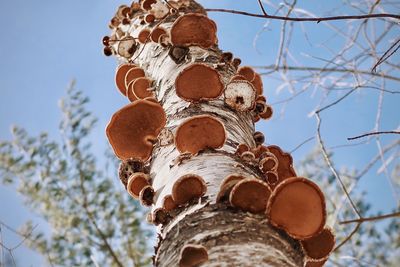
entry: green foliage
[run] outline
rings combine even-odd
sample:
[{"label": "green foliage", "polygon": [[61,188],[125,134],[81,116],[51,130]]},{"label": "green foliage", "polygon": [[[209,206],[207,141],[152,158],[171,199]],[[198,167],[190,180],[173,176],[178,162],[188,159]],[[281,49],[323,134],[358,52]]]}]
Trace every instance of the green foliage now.
[{"label": "green foliage", "polygon": [[[95,155],[91,151],[91,144],[88,137],[96,122],[95,118],[85,109],[89,99],[83,96],[81,91],[76,90],[73,84],[67,91],[67,96],[60,104],[63,116],[60,126],[61,136],[60,142],[50,140],[47,134],[43,133],[36,137],[32,137],[23,129],[15,127],[12,129],[13,141],[0,143],[0,176],[4,184],[13,184],[24,197],[26,204],[45,219],[51,228],[51,232],[48,236],[35,230],[27,241],[28,245],[38,251],[46,257],[51,266],[148,266],[150,261],[147,240],[151,235],[150,231],[143,228],[141,224],[144,220],[145,215],[139,204],[131,199],[122,189],[119,184],[114,184],[115,178],[107,176],[107,169],[97,163]],[[30,222],[25,225],[24,233],[30,233],[34,225]],[[116,163],[109,159],[114,174]]]}]

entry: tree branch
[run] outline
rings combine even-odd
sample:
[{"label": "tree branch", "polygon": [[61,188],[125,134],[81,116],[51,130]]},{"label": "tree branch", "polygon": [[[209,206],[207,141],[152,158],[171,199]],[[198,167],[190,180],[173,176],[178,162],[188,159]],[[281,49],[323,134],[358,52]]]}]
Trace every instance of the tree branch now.
[{"label": "tree branch", "polygon": [[375,72],[377,67],[393,55],[400,47],[400,45],[399,45],[393,50],[392,50],[400,41],[400,37],[396,42],[389,47],[386,52],[382,55],[374,66],[373,65],[372,72]]},{"label": "tree branch", "polygon": [[400,134],[400,131],[378,131],[376,132],[372,132],[364,134],[358,136],[352,137],[347,138],[347,140],[353,140],[361,138],[368,136],[384,134]]},{"label": "tree branch", "polygon": [[350,220],[339,222],[339,224],[359,223],[362,223],[368,221],[374,221],[379,220],[396,217],[400,217],[400,212],[394,212],[396,213],[392,213],[378,216],[368,217],[364,218],[364,217],[357,219]]},{"label": "tree branch", "polygon": [[316,22],[318,23],[322,21],[348,20],[370,19],[377,18],[391,18],[400,20],[400,15],[393,14],[387,13],[376,14],[360,15],[337,16],[323,17],[317,17],[313,18],[309,17],[303,18],[290,17],[271,15],[258,14],[241,11],[233,10],[229,9],[213,8],[204,9],[208,12],[218,12],[229,13],[248,16],[260,18],[280,20],[285,21],[289,21]]}]

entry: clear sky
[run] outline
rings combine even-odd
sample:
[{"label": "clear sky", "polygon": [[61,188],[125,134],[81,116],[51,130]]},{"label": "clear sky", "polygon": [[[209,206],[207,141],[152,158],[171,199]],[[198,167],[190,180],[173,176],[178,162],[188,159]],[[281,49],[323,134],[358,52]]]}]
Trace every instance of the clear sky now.
[{"label": "clear sky", "polygon": [[[107,25],[116,8],[127,2],[112,0],[74,0],[64,1],[44,0],[38,1],[0,0],[0,140],[10,139],[10,125],[18,125],[27,129],[30,134],[37,134],[42,131],[49,132],[51,137],[57,139],[60,114],[57,104],[58,100],[65,95],[65,88],[72,79],[77,79],[77,84],[91,100],[89,107],[99,119],[97,126],[92,135],[95,151],[100,158],[107,146],[104,130],[106,124],[113,113],[127,102],[123,99],[114,86],[114,72],[117,60],[102,55],[101,37],[109,33]],[[241,58],[244,65],[270,65],[275,62],[280,36],[280,22],[272,22],[267,30],[262,33],[255,49],[253,45],[254,38],[265,24],[265,20],[228,14],[210,13],[210,17],[217,21],[219,44],[223,50],[231,51],[237,56]],[[307,93],[290,102],[282,113],[284,105],[275,105],[276,116],[272,121],[258,123],[257,128],[265,133],[268,143],[278,144],[288,151],[309,137],[315,136],[316,122],[315,117],[309,115],[319,101],[321,96],[317,88],[315,94]],[[322,131],[328,147],[348,143],[345,138],[369,131],[373,128],[376,109],[379,96],[378,92],[356,93],[341,103],[334,109],[324,113],[324,123]],[[30,218],[44,225],[36,216],[23,207],[21,197],[17,195],[13,189],[0,186],[0,220],[16,228]],[[363,180],[359,188],[368,191],[368,197],[374,204],[374,209],[388,211],[396,205],[384,176],[376,176],[377,165]],[[295,53],[312,54],[324,58],[324,50],[312,45],[330,37],[328,33],[323,33],[322,24],[307,24],[308,40],[303,36],[299,25],[294,28],[300,33],[293,36],[291,47]],[[345,148],[338,151],[335,157],[337,166],[360,167],[377,153],[375,141],[361,147]],[[385,97],[382,118],[382,129],[387,130],[396,129],[399,125],[399,96]],[[202,0],[201,3],[208,7],[230,8],[258,12],[257,0]],[[301,1],[298,6],[323,15],[326,11],[341,5],[341,1],[323,1]],[[279,83],[264,75],[264,91],[270,104],[283,99],[289,95],[286,89],[279,94],[274,91]],[[41,258],[22,247],[16,254],[22,266],[42,266]],[[317,144],[312,141],[294,153],[295,160],[299,160]],[[347,30],[347,22],[337,22],[333,24],[342,30]],[[326,99],[323,106],[341,95],[339,93]],[[308,59],[310,65],[321,65],[320,61]],[[18,239],[11,236],[6,241],[14,244]],[[398,83],[387,83],[388,87],[398,88]],[[335,38],[330,45],[343,45]],[[383,137],[383,141],[389,141],[391,137]]]}]

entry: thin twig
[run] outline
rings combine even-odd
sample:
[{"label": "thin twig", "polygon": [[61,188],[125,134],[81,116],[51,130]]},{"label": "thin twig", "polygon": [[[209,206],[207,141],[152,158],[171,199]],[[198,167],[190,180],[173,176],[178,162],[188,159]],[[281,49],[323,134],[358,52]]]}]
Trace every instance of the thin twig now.
[{"label": "thin twig", "polygon": [[312,140],[315,139],[315,136],[312,136],[305,140],[294,148],[289,152],[291,154],[297,150],[302,146]]},{"label": "thin twig", "polygon": [[[371,71],[374,72],[375,72],[377,67],[393,55],[400,47],[400,37],[395,43],[391,45],[387,51],[381,56],[377,62],[373,67]],[[393,51],[391,50],[398,44],[399,44]]]},{"label": "thin twig", "polygon": [[350,240],[353,235],[357,232],[360,227],[362,223],[360,221],[353,230],[339,245],[335,247],[334,252],[338,251],[342,246]]},{"label": "thin twig", "polygon": [[268,15],[263,5],[262,0],[258,0],[259,5],[262,11],[265,16],[269,16]]},{"label": "thin twig", "polygon": [[353,140],[361,138],[368,136],[374,135],[389,134],[400,134],[400,131],[379,131],[375,132],[372,132],[364,134],[358,136],[352,137],[347,138],[347,140]]},{"label": "thin twig", "polygon": [[369,221],[375,221],[390,218],[396,217],[400,217],[400,212],[394,212],[396,213],[392,213],[378,216],[368,217],[364,218],[364,217],[357,219],[350,220],[344,221],[339,222],[339,224],[346,224],[353,223],[358,222],[356,223],[361,223]]},{"label": "thin twig", "polygon": [[219,12],[236,14],[254,17],[269,19],[292,21],[301,21],[316,22],[318,23],[322,21],[348,20],[368,19],[379,18],[389,18],[400,19],[400,15],[393,14],[387,13],[376,14],[360,15],[337,16],[323,17],[317,17],[313,18],[309,17],[303,18],[290,17],[271,15],[258,14],[247,12],[235,10],[228,9],[214,8],[209,8],[204,11],[211,12]]}]

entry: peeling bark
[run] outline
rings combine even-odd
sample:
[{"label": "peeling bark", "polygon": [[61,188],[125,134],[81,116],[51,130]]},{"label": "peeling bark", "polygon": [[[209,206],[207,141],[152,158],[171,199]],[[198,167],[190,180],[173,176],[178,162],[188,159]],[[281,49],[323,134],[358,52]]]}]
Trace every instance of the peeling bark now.
[{"label": "peeling bark", "polygon": [[[156,145],[153,151],[150,166],[150,174],[155,195],[152,211],[162,207],[164,197],[170,195],[175,181],[185,174],[196,174],[203,178],[207,186],[207,192],[205,196],[184,208],[173,211],[173,217],[168,224],[158,227],[159,242],[155,257],[155,266],[178,266],[180,252],[183,246],[190,243],[202,245],[208,249],[209,260],[200,266],[303,266],[304,257],[299,242],[287,236],[284,232],[273,227],[268,223],[264,215],[256,215],[236,210],[224,203],[216,204],[216,200],[222,180],[227,176],[235,173],[247,177],[260,177],[260,171],[242,160],[235,153],[238,144],[245,144],[252,148],[256,146],[253,136],[254,126],[250,112],[238,112],[225,105],[222,95],[216,99],[199,103],[190,103],[178,97],[175,92],[175,79],[181,71],[196,61],[215,68],[223,52],[216,47],[208,49],[191,46],[185,60],[178,65],[170,56],[169,49],[153,42],[138,45],[132,58],[134,63],[146,71],[146,76],[154,80],[156,99],[163,105],[167,118],[166,126],[174,135],[178,126],[187,119],[196,115],[209,115],[220,120],[224,124],[227,136],[224,146],[220,149],[209,149],[202,151],[197,155],[182,157],[173,143],[164,146]],[[146,26],[139,23],[141,19],[135,19],[128,25],[122,25],[121,30],[136,38]],[[237,72],[233,65],[217,66],[225,87]],[[158,26],[168,31],[178,16],[171,16]],[[191,1],[191,5],[195,11],[201,10],[199,6]],[[120,58],[121,62],[126,62],[126,59]],[[116,50],[118,44],[113,44]]]}]

